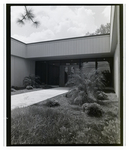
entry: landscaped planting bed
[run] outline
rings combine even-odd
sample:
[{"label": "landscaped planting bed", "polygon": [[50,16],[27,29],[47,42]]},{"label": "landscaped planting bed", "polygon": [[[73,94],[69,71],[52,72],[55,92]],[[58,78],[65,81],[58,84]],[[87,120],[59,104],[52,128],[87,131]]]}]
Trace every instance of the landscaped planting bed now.
[{"label": "landscaped planting bed", "polygon": [[47,145],[52,144],[54,145],[67,144],[65,145],[74,144],[120,144],[120,130],[119,113],[118,102],[114,93],[108,93],[108,97],[111,97],[108,101],[112,100],[113,102],[98,104],[103,109],[102,116],[94,117],[96,116],[91,116],[83,110],[82,106],[70,104],[69,102],[69,98],[66,97],[66,94],[58,96],[53,98],[36,104],[28,107],[23,108],[19,108],[12,110],[11,115],[11,145],[28,144],[36,144]]}]

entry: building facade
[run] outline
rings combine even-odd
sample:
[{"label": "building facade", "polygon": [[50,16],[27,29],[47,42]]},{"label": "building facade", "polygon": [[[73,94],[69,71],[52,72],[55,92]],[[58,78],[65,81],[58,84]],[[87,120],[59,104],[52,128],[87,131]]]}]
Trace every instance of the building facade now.
[{"label": "building facade", "polygon": [[23,86],[23,81],[24,77],[33,74],[40,76],[42,83],[53,85],[65,86],[69,76],[82,66],[83,63],[86,63],[87,67],[87,73],[91,69],[100,69],[103,71],[108,71],[110,75],[110,80],[108,86],[114,87],[114,89],[119,99],[120,96],[120,5],[112,6],[111,13],[111,34],[100,35],[88,36],[72,38],[56,40],[43,42],[39,42],[26,44],[15,39],[11,38],[11,86]]}]

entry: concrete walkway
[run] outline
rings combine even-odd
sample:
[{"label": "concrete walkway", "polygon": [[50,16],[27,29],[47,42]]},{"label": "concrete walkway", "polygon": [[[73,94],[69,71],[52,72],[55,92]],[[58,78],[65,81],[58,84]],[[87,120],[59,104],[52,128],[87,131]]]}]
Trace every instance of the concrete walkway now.
[{"label": "concrete walkway", "polygon": [[11,109],[13,109],[19,107],[24,107],[40,102],[50,98],[54,97],[58,95],[63,94],[68,92],[68,88],[63,88],[57,87],[59,88],[45,89],[38,91],[31,92],[25,93],[14,95],[11,96]]}]

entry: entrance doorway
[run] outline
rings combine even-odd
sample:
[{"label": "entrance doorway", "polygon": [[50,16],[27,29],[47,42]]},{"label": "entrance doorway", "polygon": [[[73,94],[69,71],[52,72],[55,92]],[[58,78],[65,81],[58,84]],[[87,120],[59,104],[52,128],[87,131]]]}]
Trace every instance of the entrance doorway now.
[{"label": "entrance doorway", "polygon": [[52,85],[59,85],[59,63],[55,63],[44,61],[38,61],[36,62],[35,71],[35,75],[40,77],[41,82],[45,84]]},{"label": "entrance doorway", "polygon": [[57,64],[52,63],[54,64],[49,64],[48,75],[48,84],[51,85],[59,85],[59,65]]},{"label": "entrance doorway", "polygon": [[102,71],[105,76],[107,81],[106,86],[111,87],[113,87],[113,59],[111,58],[86,58],[84,59],[64,60],[60,60],[42,61],[36,61],[35,70],[35,75],[38,75],[40,78],[42,83],[44,83],[50,85],[57,85],[61,87],[64,87],[67,82],[72,76],[74,73],[78,72],[78,71],[83,65],[84,62],[87,67],[86,66],[86,71],[87,73],[91,71],[92,70],[97,69]]}]

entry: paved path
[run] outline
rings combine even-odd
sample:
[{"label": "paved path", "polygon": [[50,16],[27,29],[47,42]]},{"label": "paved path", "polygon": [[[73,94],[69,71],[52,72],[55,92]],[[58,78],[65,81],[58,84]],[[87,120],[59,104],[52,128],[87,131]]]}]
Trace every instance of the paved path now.
[{"label": "paved path", "polygon": [[19,107],[24,107],[40,102],[50,98],[54,97],[58,95],[63,94],[67,92],[68,92],[68,88],[62,88],[58,87],[60,88],[45,89],[38,91],[31,92],[25,93],[14,95],[11,96],[11,109],[13,109]]}]

